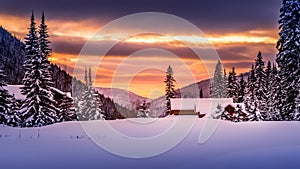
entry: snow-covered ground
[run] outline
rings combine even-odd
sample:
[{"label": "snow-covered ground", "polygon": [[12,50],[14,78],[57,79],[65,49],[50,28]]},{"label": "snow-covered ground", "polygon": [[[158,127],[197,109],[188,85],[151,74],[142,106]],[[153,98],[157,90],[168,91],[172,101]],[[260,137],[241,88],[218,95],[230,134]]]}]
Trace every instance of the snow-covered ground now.
[{"label": "snow-covered ground", "polygon": [[[96,127],[99,135],[93,135],[87,136],[79,122],[68,122],[40,128],[24,129],[19,129],[2,126],[0,128],[0,169],[16,169],[33,168],[39,169],[56,168],[54,169],[67,168],[77,169],[84,168],[141,168],[145,169],[162,168],[236,168],[240,169],[249,168],[299,168],[300,146],[300,122],[257,122],[235,123],[221,121],[215,133],[211,136],[209,140],[203,144],[199,144],[199,136],[204,125],[206,119],[197,119],[190,132],[180,143],[170,150],[162,154],[153,157],[136,159],[117,156],[101,148],[91,140],[95,138],[106,140],[112,139],[112,137]],[[143,138],[156,136],[172,127],[176,121],[175,117],[161,119],[130,119],[111,121],[101,121],[85,122],[83,126],[102,126],[108,124],[115,130],[123,134],[124,139],[130,139],[130,137]],[[193,123],[193,118],[187,117],[176,119],[189,123]],[[136,151],[138,147],[131,149],[128,146],[128,151]],[[155,149],[155,147],[149,147],[149,149]],[[171,139],[178,136],[174,135]]]}]

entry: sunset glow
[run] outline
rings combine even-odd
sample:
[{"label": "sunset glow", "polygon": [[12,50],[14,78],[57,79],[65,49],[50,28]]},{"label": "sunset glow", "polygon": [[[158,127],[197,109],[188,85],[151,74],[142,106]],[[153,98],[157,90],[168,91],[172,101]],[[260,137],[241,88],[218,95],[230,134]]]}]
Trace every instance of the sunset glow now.
[{"label": "sunset glow", "polygon": [[[216,47],[225,68],[228,70],[235,64],[237,64],[237,72],[241,73],[249,70],[251,63],[259,50],[266,54],[271,61],[276,52],[274,49],[277,39],[276,32],[278,31],[275,29],[257,29],[240,32],[229,32],[225,33],[211,32],[206,33],[205,36],[184,34],[159,35],[151,34],[144,34],[128,38],[123,41],[127,46],[152,45],[151,47],[159,48],[162,44],[168,46],[169,49],[185,48],[185,44],[195,46],[200,46],[209,43]],[[63,20],[47,19],[47,23],[49,28],[50,38],[52,42],[53,53],[49,59],[52,63],[60,65],[62,69],[66,69],[71,74],[78,59],[78,55],[83,45],[92,37],[94,41],[106,43],[106,42],[121,41],[127,35],[118,33],[110,34],[98,34],[94,37],[96,32],[105,24],[91,19],[75,21],[69,20]],[[164,74],[161,70],[159,75],[157,71],[150,70],[143,73],[137,74],[130,83],[129,90],[146,97],[155,95],[156,98],[158,94],[153,94],[152,88],[158,89],[155,91],[163,91],[163,80]],[[119,50],[119,54],[106,57],[103,66],[98,68],[97,75],[95,81],[95,86],[111,87],[112,79],[114,72],[127,54]],[[23,41],[26,34],[29,23],[29,17],[22,17],[4,14],[0,14],[0,24],[14,34]],[[196,58],[189,58],[189,56],[179,56],[192,71],[197,81],[203,80],[208,77],[201,61]],[[158,56],[160,63],[164,63],[166,68],[170,62],[167,57]],[[175,76],[179,79],[183,79],[185,75],[180,73],[180,67],[175,69]],[[233,47],[239,50],[235,53],[229,52]],[[147,63],[156,61],[152,60],[157,56],[151,56],[152,59],[146,61]],[[145,85],[145,78],[151,79]],[[124,78],[127,74],[120,74],[119,76]],[[187,82],[182,85],[187,85],[194,82]],[[39,24],[39,17],[35,23]],[[247,48],[244,45],[253,46]],[[236,60],[232,58],[240,58]],[[244,63],[239,65],[238,63]]]}]

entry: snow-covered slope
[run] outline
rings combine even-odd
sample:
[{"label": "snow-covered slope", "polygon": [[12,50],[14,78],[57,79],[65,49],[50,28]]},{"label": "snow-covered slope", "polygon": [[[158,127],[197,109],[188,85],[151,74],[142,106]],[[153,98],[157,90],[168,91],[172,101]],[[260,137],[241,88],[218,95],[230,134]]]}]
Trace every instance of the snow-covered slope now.
[{"label": "snow-covered slope", "polygon": [[[106,168],[141,168],[145,169],[162,168],[182,169],[195,168],[234,168],[239,169],[266,168],[299,168],[300,144],[300,135],[296,133],[300,130],[300,122],[257,122],[235,123],[221,121],[216,131],[208,141],[203,144],[198,143],[199,136],[205,123],[205,119],[196,119],[196,122],[192,129],[182,142],[167,152],[151,158],[135,159],[120,157],[106,151],[93,143],[92,138],[87,135],[82,128],[79,122],[68,122],[40,128],[26,129],[19,129],[0,126],[0,147],[1,153],[0,158],[1,168],[6,169],[12,168],[17,169],[29,168],[34,169],[64,169],[69,168],[74,169],[89,168],[87,169]],[[118,131],[124,134],[124,138],[129,139],[132,137],[143,138],[157,135],[165,131],[174,124],[174,118],[166,118],[164,119],[151,119],[155,121],[149,123],[133,121],[138,119],[132,119],[109,121],[108,124]],[[114,141],[110,135],[103,134],[104,130],[97,130],[99,134],[91,137],[100,137],[101,139]],[[108,121],[94,121],[92,122],[84,122],[93,125],[102,125]],[[130,151],[137,151],[138,147],[127,150]],[[186,123],[193,122],[190,118]],[[174,137],[169,137],[169,142]],[[156,147],[147,147],[151,149]]]},{"label": "snow-covered slope", "polygon": [[132,92],[126,90],[114,88],[107,88],[97,87],[96,90],[101,94],[102,94],[106,97],[112,98],[114,102],[117,103],[122,106],[131,109],[135,109],[135,106],[138,105],[144,101],[144,100],[148,102],[150,101],[150,99],[140,96]]}]

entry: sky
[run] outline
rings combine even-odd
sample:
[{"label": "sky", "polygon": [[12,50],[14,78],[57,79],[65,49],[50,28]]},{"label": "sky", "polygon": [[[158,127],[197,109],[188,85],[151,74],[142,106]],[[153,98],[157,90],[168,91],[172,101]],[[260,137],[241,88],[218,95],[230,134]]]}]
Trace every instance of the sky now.
[{"label": "sky", "polygon": [[[95,78],[95,86],[120,88],[127,89],[145,97],[156,97],[164,93],[164,79],[166,68],[170,65],[174,68],[174,76],[178,83],[176,87],[180,87],[209,78],[204,61],[199,59],[184,43],[197,48],[201,48],[204,36],[216,50],[227,72],[234,66],[238,74],[250,70],[258,51],[262,51],[264,60],[273,62],[277,52],[275,47],[278,37],[278,23],[281,0],[187,0],[183,1],[175,0],[171,1],[153,0],[112,0],[108,1],[90,0],[79,0],[75,1],[67,0],[28,0],[24,1],[14,0],[1,0],[0,13],[0,24],[23,41],[28,31],[29,21],[32,9],[35,13],[37,25],[39,24],[42,11],[45,12],[53,52],[50,58],[52,62],[58,64],[71,74],[78,63],[78,57],[83,46],[101,28],[111,22],[121,17],[132,14],[144,12],[160,12],[174,15],[184,19],[193,24],[201,30],[203,34],[192,34],[187,30],[179,25],[174,27],[168,28],[163,27],[164,23],[153,25],[153,27],[170,32],[171,38],[158,34],[142,34],[122,40],[125,35],[137,31],[136,26],[129,24],[100,35],[97,42],[99,48],[111,43],[118,43],[105,56],[100,65],[92,68]],[[84,67],[90,67],[90,65],[80,66],[81,74],[77,72],[76,75],[81,76],[84,71]],[[141,20],[141,24],[148,24],[149,20]],[[95,53],[90,61],[100,57]],[[216,63],[211,61],[211,66]]]}]

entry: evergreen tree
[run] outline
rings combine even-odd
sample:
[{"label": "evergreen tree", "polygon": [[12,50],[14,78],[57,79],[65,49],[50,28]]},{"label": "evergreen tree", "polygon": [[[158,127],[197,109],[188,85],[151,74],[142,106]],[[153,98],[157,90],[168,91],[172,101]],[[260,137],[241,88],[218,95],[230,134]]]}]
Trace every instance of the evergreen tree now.
[{"label": "evergreen tree", "polygon": [[137,117],[140,118],[149,118],[150,116],[149,117],[150,111],[149,109],[148,109],[146,101],[142,101],[144,102],[140,105],[140,107],[138,111]]},{"label": "evergreen tree", "polygon": [[[263,121],[264,119],[264,118],[258,109],[257,103],[255,101],[253,105],[252,103],[250,106],[250,110],[253,110],[249,113],[248,113],[249,122],[250,121]],[[247,106],[246,109],[247,111]],[[249,112],[249,108],[248,111]]]},{"label": "evergreen tree", "polygon": [[87,76],[87,71],[85,71],[85,75],[86,85],[87,83],[86,89],[81,99],[81,102],[79,112],[80,110],[79,114],[77,114],[79,120],[83,121],[94,120],[105,120],[105,117],[103,109],[102,111],[97,101],[98,94],[97,94],[95,90],[92,86],[93,82],[92,81],[91,69],[89,67],[89,71]]},{"label": "evergreen tree", "polygon": [[18,103],[17,102],[14,97],[11,97],[10,111],[8,113],[6,117],[6,125],[14,127],[19,127],[21,125],[22,121],[20,112]]},{"label": "evergreen tree", "polygon": [[248,115],[244,112],[241,105],[237,105],[235,109],[235,117],[237,118],[235,118],[237,122],[240,122],[249,121]]},{"label": "evergreen tree", "polygon": [[271,88],[271,89],[269,97],[270,97],[268,105],[269,109],[269,111],[268,111],[270,115],[268,120],[281,121],[283,120],[282,111],[283,104],[283,100],[281,99],[283,96],[282,90],[280,82],[280,77],[278,74],[278,70],[274,63],[273,67],[271,77],[272,75]]},{"label": "evergreen tree", "polygon": [[166,85],[165,90],[166,94],[165,92],[166,102],[166,112],[164,116],[166,116],[170,115],[171,111],[170,112],[171,108],[170,98],[171,100],[171,98],[175,98],[175,84],[174,84],[176,81],[173,76],[174,73],[172,68],[170,67],[172,66],[169,66],[166,73],[166,79],[164,81]]},{"label": "evergreen tree", "polygon": [[215,68],[214,79],[211,89],[212,89],[211,93],[211,97],[214,98],[223,98],[225,97],[224,93],[224,90],[226,90],[225,85],[224,77],[223,72],[222,65],[220,60],[218,60],[218,62]]},{"label": "evergreen tree", "polygon": [[34,14],[32,11],[30,27],[28,28],[29,30],[29,32],[25,38],[25,60],[23,66],[25,70],[25,76],[23,77],[23,81],[22,81],[24,85],[23,89],[23,93],[29,93],[31,89],[29,87],[31,84],[31,76],[30,78],[32,66],[32,61],[35,60],[40,59],[37,57],[39,54],[39,46],[37,34],[35,24],[36,26],[35,21]]},{"label": "evergreen tree", "polygon": [[233,101],[236,102],[238,101],[238,84],[236,78],[235,68],[233,66],[231,73],[230,71],[228,76],[227,83],[227,93],[226,97],[229,98],[233,98]]},{"label": "evergreen tree", "polygon": [[296,105],[296,101],[299,94],[299,90],[300,68],[300,8],[300,4],[299,0],[283,0],[283,4],[280,13],[279,27],[280,31],[279,33],[280,37],[277,44],[277,48],[279,52],[276,57],[276,61],[278,65],[279,69],[280,82],[282,93],[282,97],[276,99],[282,99],[283,104],[282,108],[281,113],[283,120],[293,120],[295,117],[296,109],[299,105]]},{"label": "evergreen tree", "polygon": [[36,29],[34,19],[34,15],[32,11],[30,28],[29,29],[29,33],[25,39],[26,49],[26,59],[24,63],[25,73],[23,80],[24,87],[22,87],[22,92],[26,97],[22,106],[22,114],[23,122],[22,126],[30,127],[34,127],[47,125],[52,124],[56,122],[57,118],[56,114],[58,110],[55,106],[56,102],[55,102],[51,88],[52,82],[51,75],[49,71],[50,68],[48,62],[41,51],[36,33]]},{"label": "evergreen tree", "polygon": [[204,98],[203,95],[203,89],[201,88],[199,92],[199,98]]},{"label": "evergreen tree", "polygon": [[230,105],[227,105],[224,109],[223,114],[222,112],[221,118],[222,120],[233,121],[234,121],[234,117],[233,116],[235,112],[235,108]]},{"label": "evergreen tree", "polygon": [[13,98],[4,87],[5,86],[7,85],[4,79],[5,79],[5,75],[4,75],[2,70],[0,70],[0,124],[6,124],[8,119],[7,120],[8,116],[12,110],[11,111],[12,102],[12,98]]},{"label": "evergreen tree", "polygon": [[227,74],[225,68],[223,74],[224,75],[223,79],[224,83],[224,87],[223,94],[221,95],[226,96],[227,94],[227,82],[228,84],[227,79]]},{"label": "evergreen tree", "polygon": [[255,93],[257,100],[254,101],[257,103],[258,108],[260,111],[264,111],[266,106],[266,92],[267,94],[266,85],[266,75],[264,69],[265,69],[264,64],[263,58],[261,52],[259,52],[255,61],[255,75],[256,79],[255,86]]},{"label": "evergreen tree", "polygon": [[266,76],[265,81],[265,85],[266,91],[270,91],[270,84],[272,80],[272,66],[270,61],[268,61],[267,67],[265,71],[265,78]]},{"label": "evergreen tree", "polygon": [[258,121],[263,120],[263,119],[258,109],[257,103],[256,90],[256,76],[255,72],[254,65],[252,65],[252,69],[251,69],[249,77],[248,75],[247,90],[247,96],[245,100],[245,110],[247,111],[248,115],[250,121]]},{"label": "evergreen tree", "polygon": [[296,99],[296,110],[294,111],[296,111],[294,115],[294,119],[298,121],[300,121],[300,93],[299,93]]},{"label": "evergreen tree", "polygon": [[224,112],[224,108],[220,105],[222,104],[218,104],[216,108],[216,110],[214,114],[213,113],[212,118],[216,119],[220,119],[220,118]]},{"label": "evergreen tree", "polygon": [[64,95],[63,96],[62,101],[58,107],[59,108],[58,117],[58,122],[69,121],[73,121],[77,120],[77,117],[75,112],[75,108],[73,99],[66,94]]},{"label": "evergreen tree", "polygon": [[245,92],[246,87],[246,83],[244,79],[243,74],[241,74],[241,78],[239,82],[238,98],[237,102],[239,103],[243,103],[244,102]]},{"label": "evergreen tree", "polygon": [[48,56],[50,56],[52,50],[51,49],[49,46],[51,42],[49,41],[48,28],[45,22],[45,18],[44,13],[43,11],[41,19],[41,23],[39,27],[39,41],[41,53],[45,56],[44,57],[48,58]]}]

